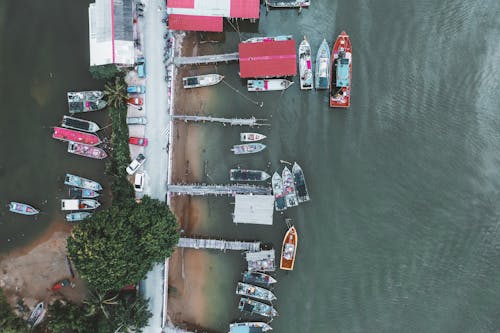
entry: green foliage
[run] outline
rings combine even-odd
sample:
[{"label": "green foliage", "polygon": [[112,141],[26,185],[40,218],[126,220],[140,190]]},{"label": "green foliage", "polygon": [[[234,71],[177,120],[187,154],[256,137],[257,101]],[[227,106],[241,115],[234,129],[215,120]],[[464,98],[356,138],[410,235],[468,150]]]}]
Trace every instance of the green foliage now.
[{"label": "green foliage", "polygon": [[23,333],[27,332],[27,328],[25,322],[15,314],[7,301],[5,296],[0,288],[0,332],[5,333]]},{"label": "green foliage", "polygon": [[109,105],[115,108],[119,108],[123,107],[128,96],[126,90],[127,86],[123,78],[117,75],[113,81],[109,81],[105,83],[104,93],[107,98],[108,105]]},{"label": "green foliage", "polygon": [[112,177],[111,184],[114,204],[119,204],[130,201],[134,196],[134,190],[127,178],[126,168],[131,161],[128,141],[129,137],[128,127],[126,123],[126,107],[116,108],[108,108],[112,124],[111,146],[113,147],[110,158],[106,166],[106,174]]},{"label": "green foliage", "polygon": [[91,66],[89,70],[93,78],[100,80],[104,79],[105,80],[111,79],[120,74],[120,72],[116,65],[112,64],[107,64],[109,65]]},{"label": "green foliage", "polygon": [[49,306],[46,322],[47,328],[53,333],[63,333],[67,331],[81,333],[94,332],[94,322],[93,318],[87,315],[88,311],[86,307],[69,302],[65,304],[59,300]]},{"label": "green foliage", "polygon": [[70,256],[82,277],[86,279],[91,287],[102,292],[119,289],[126,285],[142,280],[155,263],[162,262],[166,257],[170,256],[179,239],[178,226],[175,216],[165,204],[159,201],[145,196],[140,205],[130,200],[93,214],[92,222],[79,224],[73,229],[72,236],[68,238],[67,245]]}]

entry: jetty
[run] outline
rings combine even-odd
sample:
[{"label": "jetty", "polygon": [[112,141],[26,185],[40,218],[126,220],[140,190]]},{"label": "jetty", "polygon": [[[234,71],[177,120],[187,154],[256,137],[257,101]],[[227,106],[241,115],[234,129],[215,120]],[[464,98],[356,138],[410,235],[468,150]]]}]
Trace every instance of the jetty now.
[{"label": "jetty", "polygon": [[173,62],[176,66],[189,65],[197,65],[217,63],[223,62],[238,61],[239,59],[239,55],[238,51],[233,53],[219,54],[212,55],[208,55],[189,57],[176,57]]},{"label": "jetty", "polygon": [[167,184],[167,191],[172,194],[183,195],[199,196],[212,195],[225,195],[234,196],[238,194],[246,194],[267,195],[271,195],[271,188],[267,187],[252,185],[240,184],[218,185],[194,184]]},{"label": "jetty", "polygon": [[252,251],[260,251],[261,242],[233,241],[215,239],[191,238],[181,237],[177,245],[179,247],[185,248],[200,249],[214,249],[224,251],[229,250]]},{"label": "jetty", "polygon": [[267,121],[267,119],[258,119],[254,117],[248,118],[225,118],[205,116],[176,115],[171,115],[172,119],[177,120],[182,120],[186,122],[190,121],[195,122],[217,122],[221,123],[225,125],[238,126],[247,126],[251,127],[256,126],[266,126],[270,124],[262,123],[262,121]]}]

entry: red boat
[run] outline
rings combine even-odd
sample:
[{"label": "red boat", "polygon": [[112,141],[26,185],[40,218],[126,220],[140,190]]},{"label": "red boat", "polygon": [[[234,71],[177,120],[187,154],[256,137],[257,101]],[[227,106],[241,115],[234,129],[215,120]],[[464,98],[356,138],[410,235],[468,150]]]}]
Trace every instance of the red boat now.
[{"label": "red boat", "polygon": [[57,291],[61,289],[66,286],[70,285],[70,281],[68,279],[64,279],[60,281],[59,281],[52,286],[51,290],[53,291]]},{"label": "red boat", "polygon": [[54,139],[58,139],[64,141],[69,141],[81,143],[94,146],[100,144],[101,142],[100,138],[96,134],[86,133],[70,129],[59,127],[54,127],[52,136]]},{"label": "red boat", "polygon": [[351,83],[352,73],[352,46],[349,37],[344,30],[338,37],[332,49],[331,62],[332,62],[331,67],[330,103],[330,107],[342,107],[346,108],[350,106]]},{"label": "red boat", "polygon": [[129,140],[129,144],[137,145],[142,146],[147,146],[148,142],[147,138],[135,137],[130,137]]},{"label": "red boat", "polygon": [[130,104],[134,105],[139,106],[143,105],[143,99],[139,97],[131,97],[127,99],[127,103]]}]

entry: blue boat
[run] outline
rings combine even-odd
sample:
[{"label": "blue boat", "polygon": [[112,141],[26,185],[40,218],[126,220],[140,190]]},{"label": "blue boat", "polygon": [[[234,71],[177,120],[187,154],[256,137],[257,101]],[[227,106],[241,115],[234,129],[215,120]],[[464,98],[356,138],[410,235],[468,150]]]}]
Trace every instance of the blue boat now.
[{"label": "blue boat", "polygon": [[35,215],[39,213],[39,210],[38,210],[31,206],[26,204],[15,202],[10,202],[9,205],[9,211],[20,214],[25,215]]},{"label": "blue boat", "polygon": [[97,182],[78,176],[70,174],[66,174],[64,182],[65,185],[74,186],[76,187],[98,191],[102,190],[102,186]]},{"label": "blue boat", "polygon": [[260,333],[272,330],[272,328],[269,324],[262,322],[243,322],[239,323],[234,323],[230,324],[230,332],[228,333]]},{"label": "blue boat", "polygon": [[89,212],[73,212],[75,213],[70,213],[66,215],[66,219],[68,222],[72,222],[81,221],[88,217],[89,217],[93,214]]},{"label": "blue boat", "polygon": [[317,54],[316,63],[315,83],[316,89],[329,89],[330,85],[330,51],[329,46],[325,38],[320,46]]},{"label": "blue boat", "polygon": [[101,195],[97,192],[93,190],[81,188],[74,187],[70,187],[69,190],[69,196],[72,198],[95,198]]}]

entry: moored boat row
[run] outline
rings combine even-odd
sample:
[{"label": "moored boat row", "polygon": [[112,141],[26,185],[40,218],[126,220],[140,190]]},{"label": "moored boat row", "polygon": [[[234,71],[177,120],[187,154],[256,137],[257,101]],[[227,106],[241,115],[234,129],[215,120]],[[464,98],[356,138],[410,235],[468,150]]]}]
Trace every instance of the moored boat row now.
[{"label": "moored boat row", "polygon": [[300,203],[306,202],[310,200],[304,174],[299,164],[295,162],[292,167],[292,171],[286,166],[283,168],[281,176],[278,172],[273,173],[272,184],[273,194],[275,198],[275,209],[278,211],[283,211],[290,207],[296,206]]}]

